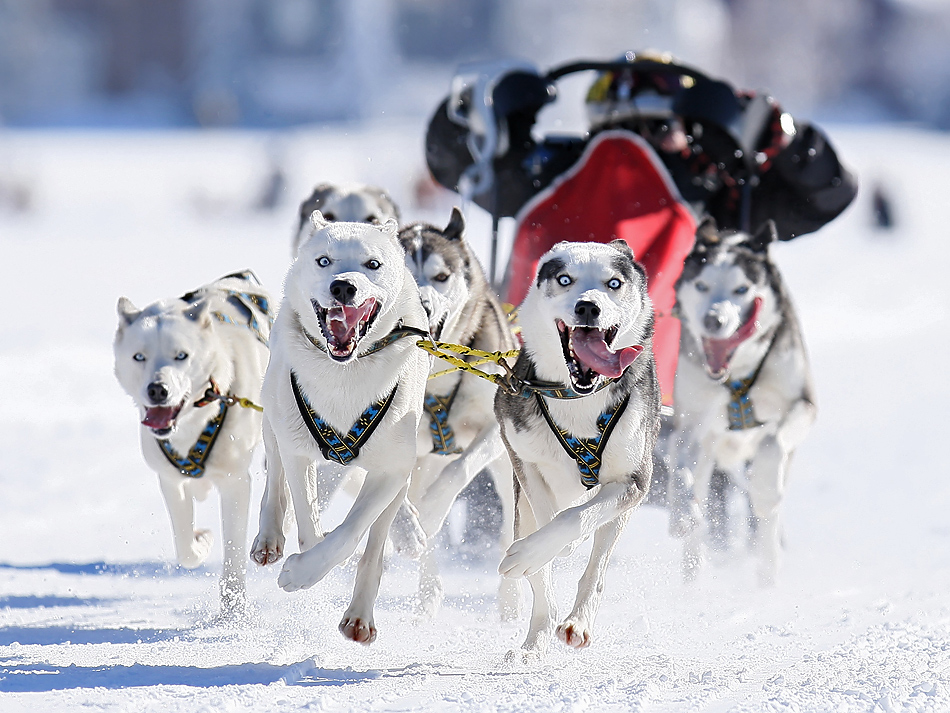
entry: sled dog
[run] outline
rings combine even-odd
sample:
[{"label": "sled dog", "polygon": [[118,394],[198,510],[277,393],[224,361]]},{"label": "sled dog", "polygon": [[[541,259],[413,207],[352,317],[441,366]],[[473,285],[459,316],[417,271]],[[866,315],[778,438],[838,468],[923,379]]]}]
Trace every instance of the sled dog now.
[{"label": "sled dog", "polygon": [[[490,468],[502,505],[502,550],[511,545],[513,526],[513,491],[510,463],[492,407],[496,388],[492,382],[458,371],[431,378],[426,389],[423,418],[418,433],[418,459],[410,484],[409,499],[417,508],[421,525],[430,541],[441,527],[455,499],[483,468]],[[417,282],[432,339],[490,352],[505,352],[516,348],[504,309],[490,287],[477,260],[464,239],[464,217],[456,207],[447,226],[442,230],[425,223],[414,223],[402,229],[399,235],[410,270]],[[444,592],[433,552],[429,550],[420,561],[420,610],[433,615],[440,606]],[[499,591],[499,606],[503,619],[517,615],[519,596],[517,582],[503,577]],[[431,374],[443,372],[449,364],[435,359]],[[484,371],[498,371],[491,364],[478,367]]]},{"label": "sled dog", "polygon": [[[363,535],[369,533],[364,552],[358,564],[353,597],[339,627],[345,638],[368,644],[377,637],[373,611],[381,576],[383,548],[396,511],[404,501],[416,456],[416,441],[430,359],[414,342],[427,332],[425,314],[397,236],[397,222],[392,218],[379,225],[328,221],[317,211],[310,217],[315,231],[301,246],[285,280],[285,296],[273,328],[270,359],[263,385],[265,463],[267,482],[261,508],[261,523],[253,554],[262,564],[278,560],[283,550],[284,477],[289,487],[297,522],[300,553],[287,558],[277,582],[286,592],[311,587],[354,553]],[[324,535],[315,490],[307,471],[312,461],[362,469],[363,484],[342,524]]]},{"label": "sled dog", "polygon": [[[652,347],[654,316],[645,274],[625,242],[616,240],[608,244],[558,243],[541,258],[535,280],[518,311],[524,345],[513,372],[525,386],[519,394],[499,387],[494,407],[515,473],[515,539],[498,568],[506,577],[527,577],[533,596],[530,624],[520,657],[525,661],[543,658],[553,634],[569,647],[582,648],[589,645],[610,554],[633,508],[644,498],[651,480],[653,450],[659,425],[660,396]],[[573,610],[555,629],[556,612],[551,580],[551,560],[593,535],[589,564],[580,580]],[[509,660],[518,660],[519,654],[510,652]]]},{"label": "sled dog", "polygon": [[300,246],[309,236],[312,230],[310,218],[314,211],[319,210],[327,222],[360,222],[380,224],[391,218],[399,222],[400,216],[398,207],[386,191],[378,187],[358,184],[349,186],[322,183],[315,186],[309,197],[302,202],[299,209],[299,220],[292,242],[292,255],[296,255]]},{"label": "sled dog", "polygon": [[693,579],[701,560],[707,525],[702,515],[708,503],[709,487],[714,470],[720,470],[748,494],[756,524],[759,583],[772,585],[777,575],[781,533],[779,513],[791,455],[807,434],[816,415],[811,374],[798,320],[777,267],[769,258],[768,247],[777,236],[770,220],[755,235],[717,230],[714,221],[706,220],[697,231],[697,241],[677,285],[677,310],[683,325],[675,392],[674,440],[670,450],[674,458],[674,471],[670,486],[671,532],[686,538],[683,559],[684,577]]},{"label": "sled dog", "polygon": [[219,584],[223,612],[239,613],[245,606],[245,571],[250,483],[248,469],[252,452],[261,439],[261,414],[249,404],[258,404],[268,355],[267,344],[271,321],[269,298],[251,271],[227,276],[178,298],[160,301],[140,310],[124,297],[117,300],[118,326],[114,341],[115,373],[122,388],[131,396],[139,411],[141,446],[146,463],[156,472],[169,514],[178,562],[186,568],[196,568],[206,560],[213,542],[210,531],[194,529],[194,499],[203,500],[214,486],[219,490],[222,506],[223,574]]}]

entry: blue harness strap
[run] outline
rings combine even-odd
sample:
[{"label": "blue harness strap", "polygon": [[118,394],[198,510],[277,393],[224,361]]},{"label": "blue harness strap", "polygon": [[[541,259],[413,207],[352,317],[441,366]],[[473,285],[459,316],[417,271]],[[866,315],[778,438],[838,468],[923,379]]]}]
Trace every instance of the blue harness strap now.
[{"label": "blue harness strap", "polygon": [[194,478],[201,478],[205,472],[205,463],[210,454],[227,415],[229,405],[221,401],[217,415],[209,420],[196,442],[185,457],[178,454],[167,439],[158,440],[159,447],[169,462],[178,469],[181,475]]},{"label": "blue harness strap", "polygon": [[730,400],[727,405],[728,428],[732,431],[746,430],[761,425],[755,416],[753,405],[749,396],[749,392],[759,372],[745,379],[731,381],[726,385],[730,392]]},{"label": "blue harness strap", "polygon": [[382,420],[391,405],[398,387],[398,383],[387,396],[367,407],[347,433],[341,435],[316,413],[300,389],[295,373],[291,371],[291,385],[298,409],[309,431],[319,447],[324,458],[345,465],[358,457],[361,449]]},{"label": "blue harness strap", "polygon": [[630,398],[629,394],[613,408],[601,413],[596,422],[599,435],[594,438],[585,439],[574,436],[557,424],[551,415],[541,394],[536,394],[537,403],[545,420],[563,448],[575,461],[580,472],[582,484],[589,489],[599,484],[599,473],[602,462],[601,457],[612,432],[627,406]]},{"label": "blue harness strap", "polygon": [[443,455],[454,455],[462,452],[462,448],[455,445],[455,434],[449,421],[450,410],[461,384],[461,378],[447,396],[440,396],[426,392],[423,405],[425,411],[429,416],[430,420],[429,427],[433,442],[432,453]]}]

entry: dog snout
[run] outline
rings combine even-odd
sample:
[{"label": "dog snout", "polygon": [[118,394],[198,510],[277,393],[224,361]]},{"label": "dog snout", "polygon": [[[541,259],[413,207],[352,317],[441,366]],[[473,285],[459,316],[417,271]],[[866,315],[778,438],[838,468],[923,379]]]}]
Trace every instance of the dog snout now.
[{"label": "dog snout", "polygon": [[711,333],[716,333],[726,324],[726,317],[717,311],[709,311],[704,318],[703,323],[706,330]]},{"label": "dog snout", "polygon": [[346,305],[352,304],[354,298],[357,292],[357,287],[347,280],[336,279],[331,282],[329,289],[331,296],[340,303]]},{"label": "dog snout", "polygon": [[575,315],[582,324],[586,326],[592,326],[600,315],[601,313],[600,307],[593,302],[586,300],[580,300],[575,305]]},{"label": "dog snout", "polygon": [[165,384],[158,382],[152,382],[147,385],[146,392],[148,399],[154,404],[159,405],[165,403],[169,396],[169,391]]}]

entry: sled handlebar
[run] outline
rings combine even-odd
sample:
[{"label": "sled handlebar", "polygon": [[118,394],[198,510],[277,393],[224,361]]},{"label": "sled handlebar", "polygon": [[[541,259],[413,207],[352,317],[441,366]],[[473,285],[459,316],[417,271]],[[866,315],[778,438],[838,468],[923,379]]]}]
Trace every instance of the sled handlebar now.
[{"label": "sled handlebar", "polygon": [[549,70],[544,77],[548,82],[555,82],[568,75],[586,71],[639,71],[662,72],[688,76],[698,80],[709,79],[708,75],[697,69],[682,64],[671,62],[666,62],[650,59],[639,59],[632,62],[624,61],[604,61],[582,60],[571,62]]}]

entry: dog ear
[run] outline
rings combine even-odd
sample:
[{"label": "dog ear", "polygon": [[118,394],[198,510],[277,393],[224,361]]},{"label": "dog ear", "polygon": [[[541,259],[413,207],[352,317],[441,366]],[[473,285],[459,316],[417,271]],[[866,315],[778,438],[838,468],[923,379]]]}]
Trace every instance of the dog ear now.
[{"label": "dog ear", "polygon": [[398,222],[394,217],[390,217],[379,226],[385,232],[390,234],[394,237],[397,237],[398,231]]},{"label": "dog ear", "polygon": [[443,235],[446,239],[451,241],[460,240],[463,234],[465,226],[465,222],[464,217],[461,212],[457,207],[453,207],[452,214],[449,223],[443,231]]},{"label": "dog ear", "polygon": [[201,300],[187,307],[184,313],[186,317],[192,321],[196,322],[199,327],[205,328],[211,325],[210,305],[208,300]]},{"label": "dog ear", "polygon": [[619,239],[615,239],[608,244],[613,247],[626,256],[629,257],[631,261],[635,261],[636,259],[632,250],[626,241]]},{"label": "dog ear", "polygon": [[768,218],[750,238],[746,243],[754,252],[761,253],[767,252],[769,245],[778,239],[777,227],[774,220]]},{"label": "dog ear", "polygon": [[713,217],[706,215],[697,228],[696,233],[697,243],[703,245],[708,245],[720,243],[720,237],[717,223]]},{"label": "dog ear", "polygon": [[310,221],[313,227],[317,230],[321,230],[331,223],[327,220],[326,220],[320,210],[314,210],[310,216]]},{"label": "dog ear", "polygon": [[117,313],[120,319],[120,327],[131,325],[139,316],[141,312],[127,297],[121,296],[117,303]]}]

